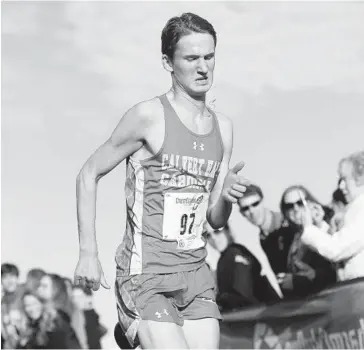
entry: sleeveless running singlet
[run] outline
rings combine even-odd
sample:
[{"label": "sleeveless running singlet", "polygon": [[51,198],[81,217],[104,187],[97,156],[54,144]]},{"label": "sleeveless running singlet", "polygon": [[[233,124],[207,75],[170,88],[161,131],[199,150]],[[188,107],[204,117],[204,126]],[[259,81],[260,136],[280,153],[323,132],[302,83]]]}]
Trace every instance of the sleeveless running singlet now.
[{"label": "sleeveless running singlet", "polygon": [[211,111],[213,122],[212,130],[208,134],[202,135],[195,134],[182,123],[166,96],[165,94],[159,97],[164,109],[165,127],[164,142],[159,152],[152,157],[138,162],[129,156],[126,163],[126,178],[125,189],[127,213],[126,230],[123,239],[116,252],[117,276],[124,276],[145,273],[172,273],[196,269],[204,263],[207,254],[205,249],[206,241],[202,234],[208,206],[209,195],[217,179],[223,155],[223,145],[218,122],[216,115]]}]

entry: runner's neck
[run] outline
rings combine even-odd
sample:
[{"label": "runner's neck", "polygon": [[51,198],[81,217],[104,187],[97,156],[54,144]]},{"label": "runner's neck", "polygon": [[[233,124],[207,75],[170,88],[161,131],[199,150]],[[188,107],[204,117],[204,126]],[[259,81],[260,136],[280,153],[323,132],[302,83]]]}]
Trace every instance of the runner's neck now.
[{"label": "runner's neck", "polygon": [[[184,91],[180,89],[172,88],[169,96],[174,104],[181,107],[192,114],[194,120],[202,119],[212,117],[206,106],[205,95],[200,99],[196,99],[189,95]],[[198,114],[196,115],[196,111]]]}]

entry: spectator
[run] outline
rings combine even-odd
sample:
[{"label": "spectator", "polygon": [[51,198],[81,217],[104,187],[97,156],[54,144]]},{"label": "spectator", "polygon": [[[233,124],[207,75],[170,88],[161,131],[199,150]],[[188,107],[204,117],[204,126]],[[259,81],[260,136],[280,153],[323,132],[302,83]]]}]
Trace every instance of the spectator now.
[{"label": "spectator", "polygon": [[17,329],[19,317],[20,300],[19,285],[19,270],[16,265],[8,263],[3,263],[1,266],[1,276],[2,294],[3,292],[1,303],[1,321],[2,325],[1,330],[2,344],[1,342],[2,348],[13,348],[17,341],[18,336],[17,333]]},{"label": "spectator", "polygon": [[13,295],[16,291],[19,284],[19,271],[16,265],[8,263],[3,263],[1,266],[1,282],[4,295],[5,296]]},{"label": "spectator", "polygon": [[91,289],[78,285],[73,287],[73,299],[74,303],[79,309],[83,311],[85,318],[85,325],[87,337],[88,349],[101,349],[101,339],[107,332],[106,328],[99,322],[99,316],[95,310],[93,304],[93,294]]},{"label": "spectator", "polygon": [[345,211],[345,209],[348,203],[343,192],[340,188],[338,188],[333,192],[332,197],[331,206],[335,213]]},{"label": "spectator", "polygon": [[27,274],[25,283],[19,284],[19,271],[16,265],[4,263],[1,270],[2,284],[2,328],[2,348],[13,349],[19,347],[30,348],[28,347],[43,348],[48,346],[58,348],[63,347],[62,342],[58,345],[59,340],[55,341],[59,335],[58,331],[52,336],[51,345],[36,343],[36,337],[41,336],[36,328],[37,322],[32,322],[32,312],[36,313],[44,307],[45,317],[49,320],[49,310],[56,310],[58,322],[65,324],[74,332],[77,344],[73,345],[72,338],[70,348],[80,348],[80,342],[83,348],[101,348],[100,338],[107,333],[107,329],[99,322],[99,317],[92,305],[92,291],[88,289],[82,290],[84,301],[81,311],[73,302],[73,285],[71,279],[53,274],[47,274],[43,269],[37,268],[31,269]]},{"label": "spectator", "polygon": [[7,263],[3,263],[1,266],[1,282],[3,295],[2,298],[2,312],[8,313],[17,301],[18,300],[19,282],[19,271],[16,265]]},{"label": "spectator", "polygon": [[217,285],[218,289],[217,302],[220,308],[224,311],[251,305],[276,301],[280,299],[266,277],[261,275],[261,265],[254,255],[245,247],[239,244],[233,243],[231,234],[228,224],[223,230],[214,230],[206,223],[206,230],[205,234],[209,242],[213,247],[221,252],[217,267]]},{"label": "spectator", "polygon": [[26,291],[22,299],[23,310],[25,323],[20,332],[20,338],[18,348],[23,349],[79,349],[80,347],[79,343],[73,329],[69,325],[50,304],[46,304],[41,300],[37,294],[31,291]]},{"label": "spectator", "polygon": [[67,277],[63,277],[63,279],[66,285],[67,294],[70,299],[74,298],[73,297],[73,283],[71,279]]},{"label": "spectator", "polygon": [[7,349],[15,349],[19,341],[19,330],[21,326],[21,321],[22,315],[18,309],[13,309],[7,314],[2,314],[2,329],[1,327],[2,335],[2,348]]},{"label": "spectator", "polygon": [[302,220],[305,209],[304,206],[305,201],[315,204],[316,208],[315,216],[316,220],[316,225],[327,231],[329,227],[328,223],[334,212],[328,208],[323,206],[319,202],[304,186],[297,185],[287,188],[283,193],[280,205],[282,214],[287,221],[288,226],[283,228],[284,234],[293,237],[292,242],[288,250],[286,270],[277,275],[283,294],[287,297],[303,297],[321,290],[336,281],[335,268],[331,263],[302,243],[300,238],[303,230],[303,224]]},{"label": "spectator", "polygon": [[343,226],[343,222],[346,208],[348,204],[342,191],[339,187],[333,193],[332,197],[331,206],[335,213],[330,222],[330,231],[329,231],[331,234],[339,230]]},{"label": "spectator", "polygon": [[264,202],[264,196],[260,187],[256,185],[252,184],[247,186],[245,194],[238,202],[240,213],[251,223],[259,228],[260,243],[262,248],[266,255],[272,269],[277,274],[286,271],[288,251],[291,245],[293,237],[287,231],[283,221],[284,218],[280,212],[275,212],[265,207]]},{"label": "spectator", "polygon": [[256,185],[252,184],[247,186],[243,197],[238,202],[239,206],[239,210],[242,215],[251,223],[259,228],[260,232],[260,239],[262,243],[270,234],[282,226],[282,217],[281,213],[273,211],[265,207],[264,202],[264,197],[261,188]]},{"label": "spectator", "polygon": [[66,284],[63,278],[56,274],[47,274],[42,278],[38,289],[38,293],[41,298],[45,300],[53,306],[68,323],[69,321],[75,332],[82,348],[87,349],[87,339],[85,327],[85,321],[83,312],[74,305],[72,299],[69,297]]},{"label": "spectator", "polygon": [[339,186],[343,193],[347,202],[349,203],[345,213],[343,226],[340,230],[330,235],[314,225],[314,208],[311,204],[305,212],[303,223],[305,228],[302,237],[302,241],[323,256],[333,262],[339,263],[338,274],[339,281],[353,279],[359,277],[364,277],[364,151],[360,151],[342,159],[339,164],[338,172],[340,177]]},{"label": "spectator", "polygon": [[36,268],[29,270],[29,271],[27,275],[24,287],[26,291],[31,291],[35,293],[38,289],[40,285],[41,280],[46,274],[46,273],[43,269],[37,268]]}]

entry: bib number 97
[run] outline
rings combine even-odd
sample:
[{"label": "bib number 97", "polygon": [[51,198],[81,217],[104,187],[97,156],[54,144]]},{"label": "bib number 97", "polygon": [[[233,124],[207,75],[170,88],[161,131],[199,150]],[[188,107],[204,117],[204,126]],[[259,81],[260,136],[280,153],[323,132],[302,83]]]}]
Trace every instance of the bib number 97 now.
[{"label": "bib number 97", "polygon": [[184,235],[188,228],[188,234],[192,234],[192,231],[195,220],[195,213],[191,213],[189,216],[186,214],[182,214],[180,222],[181,222],[181,226],[180,235]]}]

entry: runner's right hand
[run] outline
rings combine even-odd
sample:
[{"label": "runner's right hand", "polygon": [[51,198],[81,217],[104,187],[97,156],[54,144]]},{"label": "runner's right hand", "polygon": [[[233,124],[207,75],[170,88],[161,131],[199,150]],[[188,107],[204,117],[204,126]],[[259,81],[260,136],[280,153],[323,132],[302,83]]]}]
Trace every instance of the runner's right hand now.
[{"label": "runner's right hand", "polygon": [[100,262],[96,254],[84,253],[80,253],[79,260],[75,270],[74,279],[74,284],[84,286],[93,290],[96,291],[100,288],[100,285],[106,289],[111,289],[107,282]]}]

